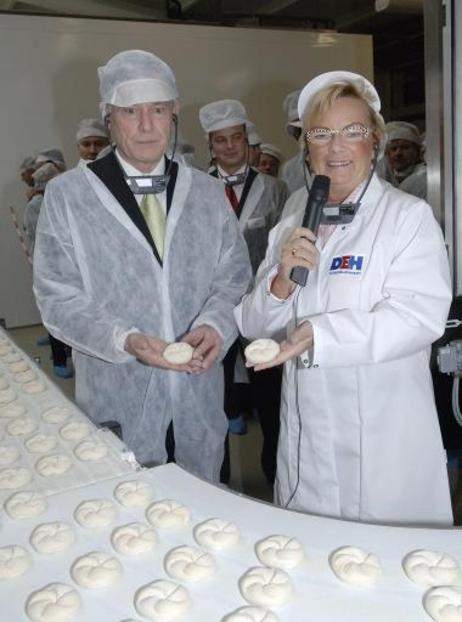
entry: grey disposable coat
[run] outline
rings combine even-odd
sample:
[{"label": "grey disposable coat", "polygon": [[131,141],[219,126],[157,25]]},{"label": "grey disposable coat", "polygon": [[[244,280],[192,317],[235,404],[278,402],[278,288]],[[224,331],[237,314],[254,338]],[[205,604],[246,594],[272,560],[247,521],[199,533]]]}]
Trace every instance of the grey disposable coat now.
[{"label": "grey disposable coat", "polygon": [[[166,430],[173,419],[177,462],[185,468],[211,480],[218,480],[227,423],[223,410],[223,368],[219,362],[201,376],[148,367],[116,346],[117,336],[134,327],[145,333],[175,342],[195,326],[206,324],[215,327],[224,339],[223,353],[237,335],[232,310],[248,287],[250,276],[248,253],[234,215],[226,202],[221,184],[201,172],[179,165],[173,196],[167,218],[163,267],[158,260],[144,232],[135,223],[140,217],[139,209],[124,180],[112,153],[102,160],[108,179],[105,184],[89,167],[77,167],[49,183],[38,225],[34,266],[34,290],[44,323],[52,334],[72,346],[75,354],[77,402],[94,422],[116,420],[121,424],[125,441],[141,462],[164,463]],[[128,199],[129,209],[122,208],[123,194]]]},{"label": "grey disposable coat", "polygon": [[305,166],[305,172],[308,177],[309,173],[304,162],[305,156],[304,150],[299,150],[299,152],[281,166],[280,178],[286,183],[290,194],[303,187],[306,185],[304,170],[303,170]]}]

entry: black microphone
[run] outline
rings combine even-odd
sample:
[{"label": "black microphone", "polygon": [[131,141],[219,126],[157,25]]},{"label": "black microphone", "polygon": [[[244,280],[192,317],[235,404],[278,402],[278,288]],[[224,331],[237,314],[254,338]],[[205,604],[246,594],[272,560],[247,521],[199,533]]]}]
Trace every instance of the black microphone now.
[{"label": "black microphone", "polygon": [[[327,202],[330,188],[330,177],[323,175],[315,175],[311,188],[309,192],[307,202],[303,219],[302,226],[311,230],[316,236],[322,216],[322,211]],[[305,287],[307,280],[309,271],[306,267],[300,266],[296,266],[291,270],[290,279],[299,285]]]}]

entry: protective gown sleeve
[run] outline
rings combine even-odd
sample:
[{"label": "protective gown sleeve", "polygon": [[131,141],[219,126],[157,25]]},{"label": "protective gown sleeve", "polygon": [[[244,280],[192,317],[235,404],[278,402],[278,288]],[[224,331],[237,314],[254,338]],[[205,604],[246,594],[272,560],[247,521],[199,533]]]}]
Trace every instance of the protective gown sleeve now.
[{"label": "protective gown sleeve", "polygon": [[98,303],[86,284],[85,276],[77,263],[64,195],[51,182],[47,187],[37,227],[34,261],[34,291],[43,322],[50,333],[78,351],[112,363],[122,363],[132,359],[131,355],[117,348],[117,336],[132,328],[118,318],[113,316],[108,308]]}]

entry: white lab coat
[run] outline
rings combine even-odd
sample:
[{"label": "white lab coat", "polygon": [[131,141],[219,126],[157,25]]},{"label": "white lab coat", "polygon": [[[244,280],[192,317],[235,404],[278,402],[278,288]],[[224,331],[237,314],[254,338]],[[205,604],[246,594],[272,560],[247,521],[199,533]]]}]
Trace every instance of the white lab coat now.
[{"label": "white lab coat", "polygon": [[[289,507],[316,514],[375,523],[424,524],[450,525],[452,518],[445,456],[436,412],[429,366],[430,345],[443,333],[451,298],[450,274],[442,234],[428,204],[394,188],[374,175],[357,215],[351,224],[337,227],[321,252],[319,266],[309,274],[307,286],[296,290],[285,302],[269,294],[269,284],[275,273],[282,244],[301,222],[306,201],[306,192],[303,188],[288,200],[299,203],[299,209],[283,220],[271,232],[267,256],[259,271],[254,290],[243,298],[235,313],[240,331],[248,338],[271,337],[279,340],[293,329],[294,319],[311,321],[315,333],[311,368],[307,355],[285,363],[284,371],[276,494],[280,504],[286,504],[294,491]],[[300,480],[297,486],[298,463]]]},{"label": "white lab coat", "polygon": [[[223,366],[218,362],[204,374],[194,375],[150,367],[141,363],[124,351],[120,338],[133,327],[144,333],[175,341],[197,325],[207,324],[216,328],[225,341],[222,356],[238,334],[232,310],[248,287],[250,272],[248,253],[235,218],[224,197],[222,186],[204,173],[179,165],[176,185],[166,223],[164,259],[161,266],[146,238],[107,186],[88,166],[79,166],[49,183],[38,225],[34,266],[34,290],[44,323],[52,334],[72,346],[75,356],[77,402],[96,424],[113,419],[121,424],[124,439],[140,462],[166,462],[165,440],[167,427],[173,419],[177,463],[209,480],[218,480],[227,425],[223,407]],[[128,195],[135,214],[138,207],[123,178],[112,152],[97,165],[106,167],[110,174],[117,170],[117,186]]]}]

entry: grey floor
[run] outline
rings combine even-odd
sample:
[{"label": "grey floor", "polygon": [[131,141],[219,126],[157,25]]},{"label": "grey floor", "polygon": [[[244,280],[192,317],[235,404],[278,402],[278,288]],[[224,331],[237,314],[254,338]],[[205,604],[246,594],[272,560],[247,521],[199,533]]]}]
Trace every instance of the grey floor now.
[{"label": "grey floor", "polygon": [[[272,498],[272,492],[263,475],[259,461],[262,439],[259,424],[254,419],[248,419],[248,434],[241,436],[230,435],[231,474],[230,488],[238,492],[270,502]],[[36,341],[38,336],[46,334],[42,326],[33,326],[17,329],[11,329],[9,333],[19,347],[25,351],[31,358],[35,358],[43,370],[52,380],[70,399],[74,398],[74,379],[63,380],[53,375],[50,346],[37,346]],[[450,477],[452,484],[453,506],[456,525],[462,525],[462,469],[450,471]]]}]

